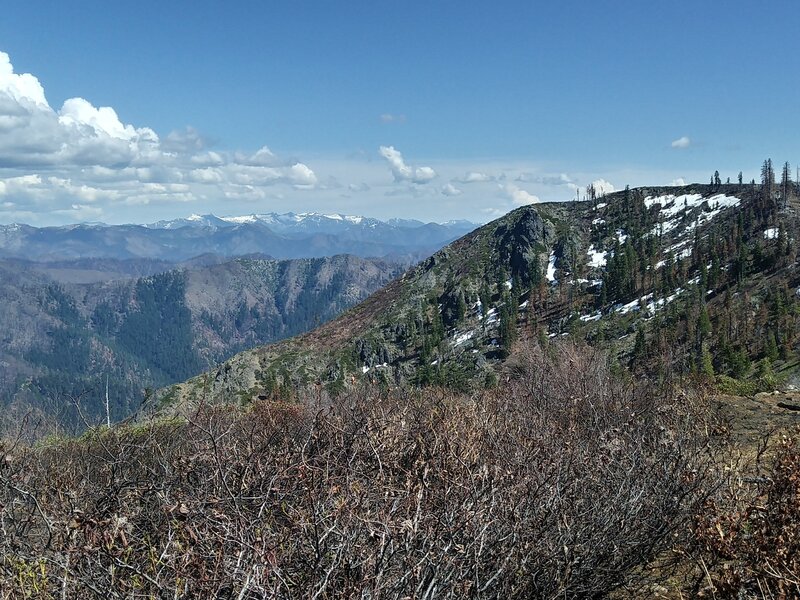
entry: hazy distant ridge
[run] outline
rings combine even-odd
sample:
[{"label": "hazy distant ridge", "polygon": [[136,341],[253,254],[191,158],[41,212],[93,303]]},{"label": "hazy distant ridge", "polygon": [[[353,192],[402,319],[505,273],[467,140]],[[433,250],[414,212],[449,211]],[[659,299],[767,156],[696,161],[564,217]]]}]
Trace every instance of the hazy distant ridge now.
[{"label": "hazy distant ridge", "polygon": [[387,222],[372,218],[337,214],[295,213],[280,214],[270,213],[228,217],[201,215],[143,225],[108,225],[99,223],[40,228],[17,224],[0,226],[0,257],[40,260],[54,260],[88,258],[110,258],[121,259],[142,258],[181,261],[203,254],[234,256],[249,254],[263,254],[278,258],[312,258],[346,253],[364,257],[409,256],[421,258],[475,228],[475,224],[465,221],[452,221],[442,224],[396,219]]}]

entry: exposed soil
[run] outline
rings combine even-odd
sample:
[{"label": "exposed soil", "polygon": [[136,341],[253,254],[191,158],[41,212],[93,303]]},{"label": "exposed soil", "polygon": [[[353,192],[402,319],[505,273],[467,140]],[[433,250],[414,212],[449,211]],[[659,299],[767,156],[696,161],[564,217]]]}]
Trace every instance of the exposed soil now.
[{"label": "exposed soil", "polygon": [[800,411],[789,407],[800,407],[800,391],[781,392],[776,391],[769,393],[760,393],[750,397],[719,395],[712,398],[712,408],[720,414],[728,427],[733,442],[747,446],[760,441],[768,434],[779,432],[800,424]]}]

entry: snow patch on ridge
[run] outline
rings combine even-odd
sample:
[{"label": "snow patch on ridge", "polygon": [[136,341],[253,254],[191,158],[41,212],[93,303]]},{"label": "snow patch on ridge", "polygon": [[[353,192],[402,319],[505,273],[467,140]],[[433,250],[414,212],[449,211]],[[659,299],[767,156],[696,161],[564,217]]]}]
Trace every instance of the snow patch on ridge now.
[{"label": "snow patch on ridge", "polygon": [[651,232],[654,235],[668,233],[677,227],[688,211],[707,204],[709,210],[698,213],[695,222],[687,224],[685,229],[687,233],[696,227],[714,219],[722,210],[740,205],[742,201],[736,197],[719,194],[706,198],[699,194],[686,194],[678,196],[673,195],[651,196],[645,197],[644,204],[648,209],[656,205],[660,206],[659,217],[665,220],[656,225]]},{"label": "snow patch on ridge", "polygon": [[555,253],[551,250],[548,261],[548,265],[546,275],[547,280],[552,283],[556,282],[555,274],[556,270],[555,263],[556,260]]},{"label": "snow patch on ridge", "polygon": [[469,340],[475,335],[475,331],[468,331],[463,333],[457,334],[452,341],[452,345],[455,347],[459,346]]},{"label": "snow patch on ridge", "polygon": [[259,221],[259,218],[255,215],[245,215],[243,216],[225,217],[221,217],[221,220],[231,223],[240,224],[251,223],[255,223]]},{"label": "snow patch on ridge", "polygon": [[592,244],[588,249],[587,254],[589,258],[588,266],[595,268],[600,268],[606,266],[607,262],[606,256],[608,252],[596,250]]}]

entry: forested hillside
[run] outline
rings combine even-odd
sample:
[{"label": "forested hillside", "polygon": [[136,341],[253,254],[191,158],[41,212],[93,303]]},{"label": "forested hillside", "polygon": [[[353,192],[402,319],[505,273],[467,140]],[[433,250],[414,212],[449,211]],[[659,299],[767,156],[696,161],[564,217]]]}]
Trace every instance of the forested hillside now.
[{"label": "forested hillside", "polygon": [[168,391],[158,407],[195,399],[199,390],[222,399],[231,393],[257,397],[321,382],[335,395],[354,381],[367,378],[388,385],[439,384],[463,390],[494,384],[505,368],[503,362],[519,348],[565,335],[610,349],[619,365],[660,380],[700,378],[729,391],[759,391],[796,376],[800,333],[800,277],[795,267],[800,229],[797,188],[785,170],[783,184],[775,184],[771,162],[765,162],[763,182],[724,184],[715,178],[707,185],[630,189],[600,197],[588,189],[586,201],[526,206],[459,239],[357,307],[318,330],[283,343],[244,353],[214,373],[212,384],[202,378]]},{"label": "forested hillside", "polygon": [[3,364],[0,392],[9,424],[29,410],[45,417],[48,427],[82,428],[104,416],[107,384],[111,419],[117,421],[131,415],[151,389],[191,377],[240,350],[293,335],[323,323],[395,277],[403,266],[345,256],[330,258],[289,261],[243,259],[185,269],[171,270],[140,278],[115,279],[89,284],[57,283],[44,272],[19,270],[16,264],[6,264],[1,292],[5,309],[0,316],[3,334],[0,358]]}]

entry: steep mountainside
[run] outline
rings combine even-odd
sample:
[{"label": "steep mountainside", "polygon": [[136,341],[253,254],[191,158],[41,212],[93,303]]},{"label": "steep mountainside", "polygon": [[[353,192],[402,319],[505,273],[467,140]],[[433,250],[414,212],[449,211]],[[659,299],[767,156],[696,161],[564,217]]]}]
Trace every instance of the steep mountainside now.
[{"label": "steep mountainside", "polygon": [[190,268],[164,270],[159,263],[145,265],[67,264],[67,279],[92,273],[91,267],[107,267],[116,273],[150,267],[157,273],[143,277],[108,278],[109,271],[95,271],[106,280],[85,284],[59,282],[48,276],[54,266],[14,261],[0,261],[0,333],[0,399],[5,407],[34,408],[65,425],[81,421],[78,408],[91,423],[104,411],[105,384],[108,376],[112,419],[124,419],[142,400],[144,388],[162,386],[192,376],[243,349],[294,335],[327,321],[397,276],[408,265],[346,256],[326,258],[283,261],[243,258],[222,263],[210,259]]},{"label": "steep mountainside", "polygon": [[627,190],[590,201],[526,206],[463,237],[332,322],[299,337],[237,355],[212,372],[161,392],[148,410],[179,410],[200,400],[229,401],[291,394],[299,390],[316,390],[319,383],[332,395],[364,378],[390,385],[442,384],[464,389],[493,383],[513,362],[505,361],[527,343],[545,344],[555,336],[573,336],[612,349],[621,367],[630,367],[645,376],[668,378],[687,375],[753,388],[775,384],[777,371],[789,376],[796,367],[800,318],[796,245],[800,235],[797,198],[793,187],[783,195],[771,186],[726,184]]}]

